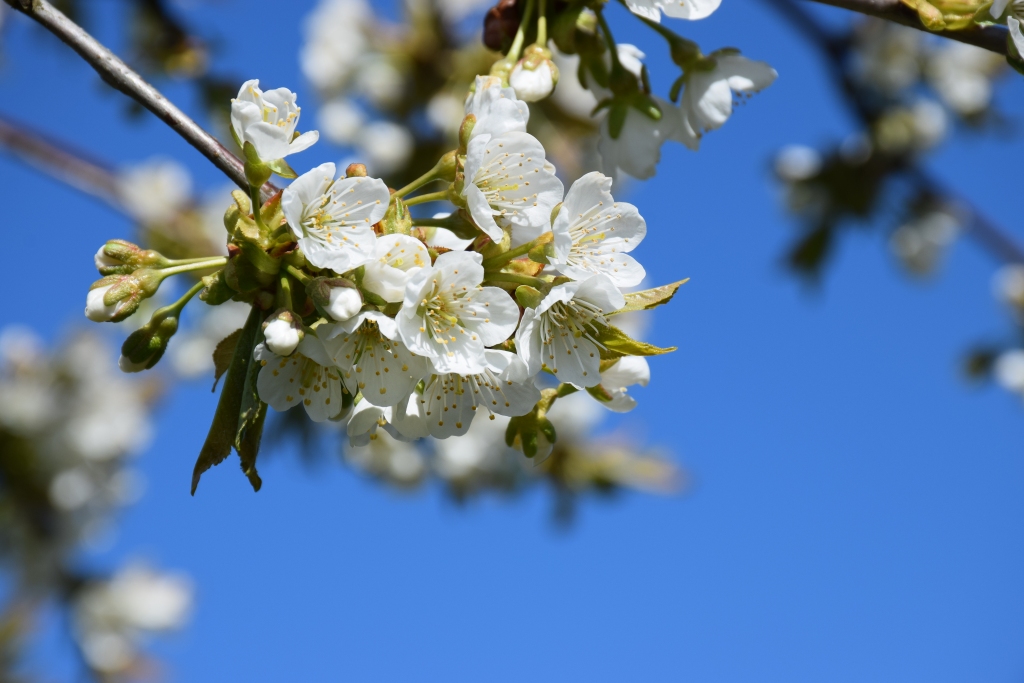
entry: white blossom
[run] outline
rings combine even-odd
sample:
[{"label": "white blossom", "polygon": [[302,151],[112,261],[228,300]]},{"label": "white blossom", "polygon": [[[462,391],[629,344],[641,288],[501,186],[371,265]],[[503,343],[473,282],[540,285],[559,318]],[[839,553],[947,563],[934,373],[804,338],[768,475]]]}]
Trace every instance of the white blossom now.
[{"label": "white blossom", "polygon": [[615,201],[610,191],[612,179],[598,172],[591,172],[577,180],[570,189],[552,225],[555,256],[551,262],[560,273],[577,280],[585,279],[594,274],[605,274],[619,287],[630,287],[639,284],[645,276],[645,270],[635,259],[626,253],[633,250],[643,239],[646,233],[646,223],[633,204]]},{"label": "white blossom", "polygon": [[383,218],[390,200],[390,193],[384,182],[376,178],[358,177],[335,179],[335,164],[325,163],[305,173],[284,190],[281,203],[285,217],[307,260],[315,266],[343,273],[361,265],[371,258],[376,244],[376,237],[372,226]]},{"label": "white blossom", "polygon": [[613,399],[607,402],[601,401],[601,405],[615,412],[625,413],[634,409],[638,403],[627,392],[628,387],[635,385],[646,386],[650,379],[650,369],[646,359],[638,356],[626,356],[617,360],[608,368],[601,373],[601,385]]},{"label": "white blossom", "polygon": [[405,287],[412,275],[420,269],[430,264],[430,255],[423,243],[419,240],[407,235],[396,234],[378,236],[372,260],[365,264],[362,285],[364,289],[377,295],[388,302],[401,302],[404,297]]},{"label": "white blossom", "polygon": [[992,78],[1005,63],[1005,59],[984,49],[953,41],[947,43],[929,53],[926,69],[928,81],[946,105],[962,116],[976,115],[987,109],[991,103],[993,92]]},{"label": "white blossom", "polygon": [[346,427],[351,446],[359,447],[367,445],[378,438],[377,429],[381,426],[392,438],[402,441],[410,441],[427,436],[426,423],[418,409],[419,403],[414,393],[394,406],[377,406],[366,400],[357,403]]},{"label": "white blossom", "polygon": [[388,57],[378,53],[371,53],[360,59],[355,74],[355,88],[375,105],[379,107],[387,107],[400,99],[405,89],[405,78]]},{"label": "white blossom", "polygon": [[581,388],[600,384],[600,344],[596,339],[600,326],[608,325],[605,315],[623,307],[625,303],[624,296],[606,275],[595,275],[585,280],[569,282],[553,287],[536,308],[526,308],[516,335],[516,350],[527,364],[531,375],[538,373],[546,365],[559,380]]},{"label": "white blossom", "polygon": [[781,179],[791,183],[806,180],[818,174],[822,167],[822,161],[821,154],[816,150],[810,147],[802,145],[789,145],[782,148],[776,156],[774,164],[775,172]]},{"label": "white blossom", "polygon": [[465,115],[473,114],[476,119],[471,137],[486,135],[497,136],[511,132],[525,133],[529,116],[529,108],[526,103],[517,98],[515,90],[510,87],[502,87],[501,79],[493,76],[476,76],[475,88],[467,98],[464,111]]},{"label": "white blossom", "polygon": [[661,13],[673,18],[678,18],[692,20],[699,20],[709,16],[721,5],[721,0],[626,0],[627,7],[636,14],[660,23]]},{"label": "white blossom", "polygon": [[437,372],[467,375],[483,372],[486,367],[484,349],[507,339],[515,329],[519,316],[519,307],[507,292],[499,288],[481,286],[484,273],[481,254],[474,252],[449,252],[439,256],[433,266],[419,270],[408,283],[402,308],[396,318],[402,340],[413,353],[430,358]]},{"label": "white blossom", "polygon": [[541,398],[540,391],[535,387],[525,362],[516,355],[505,351],[488,349],[484,351],[486,367],[482,372],[468,375],[450,374],[435,374],[425,384],[422,395],[414,397],[420,401],[430,435],[439,439],[465,435],[478,412],[494,413],[510,417],[523,415],[529,412]]},{"label": "white blossom", "polygon": [[674,137],[692,149],[698,149],[700,136],[705,132],[720,128],[732,114],[734,95],[742,97],[749,96],[771,85],[777,76],[777,72],[764,62],[750,60],[738,54],[724,54],[715,57],[715,66],[710,70],[694,70],[688,73],[680,105],[681,125]]},{"label": "white blossom", "polygon": [[301,403],[310,419],[316,422],[339,419],[343,414],[343,386],[341,373],[327,353],[322,341],[313,333],[306,333],[293,354],[287,357],[282,357],[272,352],[263,344],[257,345],[253,356],[262,364],[257,379],[257,392],[262,400],[278,411],[284,411]]},{"label": "white blossom", "polygon": [[465,168],[465,185],[463,193],[474,221],[492,240],[500,241],[505,227],[513,228],[513,244],[532,240],[548,229],[551,211],[562,200],[563,187],[553,168],[546,160],[543,146],[534,136],[521,132],[509,132],[498,136],[485,134],[473,138],[468,147]]},{"label": "white blossom", "polygon": [[460,128],[464,112],[464,107],[460,99],[447,92],[440,92],[433,96],[427,105],[425,112],[428,120],[434,128],[451,136],[455,136]]},{"label": "white blossom", "polygon": [[136,166],[130,167],[120,172],[116,179],[118,197],[130,215],[140,222],[148,224],[169,221],[192,201],[192,179],[186,168],[176,161],[156,158]]},{"label": "white blossom", "polygon": [[250,80],[243,84],[231,106],[231,125],[239,143],[251,142],[261,160],[272,161],[307,149],[317,141],[319,136],[318,131],[308,131],[295,138],[294,134],[299,121],[300,109],[296,103],[296,95],[286,88],[280,88],[264,92],[259,89],[259,80]]},{"label": "white blossom", "polygon": [[614,176],[620,171],[638,179],[648,179],[655,174],[656,166],[660,159],[661,146],[670,139],[688,139],[680,137],[679,110],[668,102],[656,96],[652,96],[662,113],[662,119],[655,121],[643,113],[632,108],[628,109],[622,129],[617,138],[612,138],[609,128],[609,118],[605,116],[601,123],[598,147],[606,174]]},{"label": "white blossom", "polygon": [[318,334],[322,335],[327,355],[340,371],[345,384],[352,395],[361,392],[366,400],[377,406],[390,406],[407,397],[419,381],[430,373],[431,365],[427,359],[410,351],[399,338],[396,321],[378,311],[368,311],[348,321],[318,328]]}]

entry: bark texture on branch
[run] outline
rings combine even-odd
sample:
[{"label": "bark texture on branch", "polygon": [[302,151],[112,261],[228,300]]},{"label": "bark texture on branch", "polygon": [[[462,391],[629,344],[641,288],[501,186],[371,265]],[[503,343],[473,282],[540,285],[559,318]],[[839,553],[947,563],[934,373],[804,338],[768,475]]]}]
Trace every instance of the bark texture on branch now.
[{"label": "bark texture on branch", "polygon": [[[248,189],[241,160],[178,108],[120,59],[46,0],[4,0],[8,5],[30,17],[67,44],[92,66],[106,83],[130,97],[156,115],[208,159],[242,189]],[[278,188],[269,182],[261,189],[267,198],[277,192]]]},{"label": "bark texture on branch", "polygon": [[1007,52],[1006,38],[1007,30],[1000,26],[990,26],[986,27],[976,26],[967,29],[935,32],[927,30],[923,25],[916,11],[905,5],[899,0],[810,0],[818,3],[840,8],[866,15],[879,18],[954,40],[976,46],[1005,56]]}]

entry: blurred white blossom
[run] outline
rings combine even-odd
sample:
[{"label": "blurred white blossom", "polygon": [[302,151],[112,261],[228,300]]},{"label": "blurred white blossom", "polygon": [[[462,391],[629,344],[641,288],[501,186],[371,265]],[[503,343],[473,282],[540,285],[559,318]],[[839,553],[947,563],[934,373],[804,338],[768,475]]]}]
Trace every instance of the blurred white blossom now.
[{"label": "blurred white blossom", "polygon": [[127,210],[134,218],[143,223],[156,223],[168,221],[191,202],[192,192],[192,180],[188,170],[172,159],[155,158],[141,164],[124,169],[118,176],[117,181],[119,198]]}]

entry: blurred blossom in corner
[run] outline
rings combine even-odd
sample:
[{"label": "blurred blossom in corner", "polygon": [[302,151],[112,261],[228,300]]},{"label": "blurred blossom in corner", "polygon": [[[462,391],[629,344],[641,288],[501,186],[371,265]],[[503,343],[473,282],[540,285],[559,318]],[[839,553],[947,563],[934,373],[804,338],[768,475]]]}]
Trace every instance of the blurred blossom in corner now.
[{"label": "blurred blossom in corner", "polygon": [[821,156],[817,150],[806,146],[798,145],[790,145],[781,149],[776,156],[774,166],[776,174],[783,180],[789,182],[797,182],[806,180],[818,174],[822,166]]},{"label": "blurred blossom in corner", "polygon": [[145,224],[165,222],[171,219],[191,202],[192,186],[192,179],[187,169],[177,162],[169,159],[155,158],[124,170],[119,175],[117,181],[119,198],[129,213],[137,220]]},{"label": "blurred blossom in corner", "polygon": [[1020,309],[1024,309],[1024,265],[1018,264],[1012,264],[1000,268],[994,275],[992,281],[993,294],[999,300]]},{"label": "blurred blossom in corner", "polygon": [[141,640],[145,635],[180,629],[187,620],[193,604],[193,586],[188,578],[181,575],[161,573],[141,564],[133,564],[121,570],[111,579],[91,585],[82,592],[75,605],[74,624],[75,635],[89,664],[99,671],[110,674],[124,673],[138,664]]},{"label": "blurred blossom in corner", "polygon": [[337,98],[322,105],[319,111],[318,118],[319,129],[324,136],[333,143],[341,145],[351,144],[357,137],[359,132],[365,121],[365,117],[361,109],[351,100],[343,98]]},{"label": "blurred blossom in corner", "polygon": [[1008,391],[1024,394],[1024,350],[1016,349],[1002,353],[996,360],[993,369],[993,373],[997,382]]},{"label": "blurred blossom in corner", "polygon": [[932,50],[927,61],[926,70],[928,81],[946,105],[960,116],[967,117],[984,112],[990,105],[993,93],[992,80],[1005,66],[1005,60],[998,55],[981,48],[954,41],[943,41],[941,45]]},{"label": "blurred blossom in corner", "polygon": [[415,140],[411,132],[403,126],[389,121],[373,121],[362,129],[358,143],[359,150],[365,155],[365,163],[368,171],[375,176],[387,175],[403,166],[410,157],[414,148]]},{"label": "blurred blossom in corner", "polygon": [[369,48],[364,32],[364,27],[371,14],[369,6],[365,0],[322,0],[305,20],[305,40],[300,53],[300,64],[305,77],[321,91],[332,91],[344,86],[356,67],[360,58]]},{"label": "blurred blossom in corner", "polygon": [[893,233],[890,240],[891,249],[902,261],[909,271],[917,275],[926,275],[933,271],[942,255],[955,238],[959,230],[959,222],[954,216],[942,211],[931,211],[904,224]]}]

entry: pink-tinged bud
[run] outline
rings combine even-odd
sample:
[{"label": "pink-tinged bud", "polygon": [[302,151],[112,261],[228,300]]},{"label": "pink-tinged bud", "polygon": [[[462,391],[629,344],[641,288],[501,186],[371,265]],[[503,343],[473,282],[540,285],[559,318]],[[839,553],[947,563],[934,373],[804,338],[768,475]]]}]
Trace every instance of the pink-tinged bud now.
[{"label": "pink-tinged bud", "polygon": [[294,352],[304,335],[301,323],[291,311],[282,309],[263,324],[263,330],[267,348],[279,356],[289,356]]},{"label": "pink-tinged bud", "polygon": [[524,57],[515,65],[509,77],[509,84],[515,90],[517,97],[526,102],[536,102],[549,96],[557,83],[559,75],[557,67],[552,60],[550,51],[538,45],[531,45],[524,53]]},{"label": "pink-tinged bud", "polygon": [[142,301],[156,293],[163,278],[161,271],[143,268],[128,275],[110,275],[95,282],[90,288],[85,313],[89,319],[98,322],[120,322],[134,313]]},{"label": "pink-tinged bud", "polygon": [[90,290],[87,296],[87,302],[85,310],[85,314],[88,319],[97,322],[106,322],[111,321],[116,313],[117,305],[105,305],[104,298],[112,285],[108,285],[100,288]]},{"label": "pink-tinged bud", "polygon": [[163,268],[168,264],[167,259],[154,250],[144,250],[132,243],[122,240],[110,240],[97,251],[94,257],[94,262],[97,269],[102,275],[126,275],[140,268],[149,267]]}]

